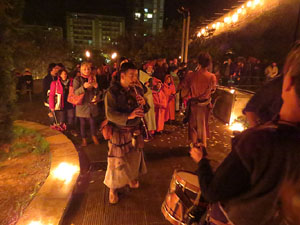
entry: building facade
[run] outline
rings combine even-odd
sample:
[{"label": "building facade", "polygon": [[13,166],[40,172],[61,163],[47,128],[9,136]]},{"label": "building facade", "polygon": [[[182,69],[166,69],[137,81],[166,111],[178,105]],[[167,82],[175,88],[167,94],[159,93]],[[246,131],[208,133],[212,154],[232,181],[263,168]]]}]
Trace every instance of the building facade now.
[{"label": "building facade", "polygon": [[163,28],[164,10],[164,5],[165,1],[163,0],[131,0],[128,4],[128,8],[130,17],[129,21],[127,21],[130,31],[135,33],[139,33],[143,32],[144,36],[151,35],[155,35],[159,33],[162,29]]},{"label": "building facade", "polygon": [[100,49],[113,44],[118,37],[124,35],[125,31],[125,19],[122,17],[102,15],[91,14],[81,13],[67,13],[66,24],[66,34],[68,42],[70,43],[72,47],[87,47]]}]

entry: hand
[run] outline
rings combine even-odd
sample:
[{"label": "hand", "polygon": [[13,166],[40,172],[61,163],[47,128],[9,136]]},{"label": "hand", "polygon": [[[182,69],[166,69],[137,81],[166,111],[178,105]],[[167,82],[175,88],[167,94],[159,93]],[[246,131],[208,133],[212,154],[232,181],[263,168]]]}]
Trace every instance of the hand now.
[{"label": "hand", "polygon": [[95,82],[91,85],[95,88],[98,88],[98,84],[99,83]]},{"label": "hand", "polygon": [[137,95],[136,97],[138,104],[142,106],[146,104],[146,102],[144,98],[140,95]]},{"label": "hand", "polygon": [[139,107],[135,109],[128,117],[128,119],[135,119],[136,117],[140,117],[140,118],[144,116],[144,114],[143,109],[142,109]]},{"label": "hand", "polygon": [[83,84],[83,87],[87,89],[88,88],[92,87],[90,83],[86,82]]},{"label": "hand", "polygon": [[51,118],[53,117],[53,113],[54,109],[53,111],[51,110],[52,111],[48,113],[48,117]]},{"label": "hand", "polygon": [[190,155],[195,162],[198,163],[203,157],[203,153],[202,148],[197,148],[193,147],[192,149],[191,147],[190,154]]}]

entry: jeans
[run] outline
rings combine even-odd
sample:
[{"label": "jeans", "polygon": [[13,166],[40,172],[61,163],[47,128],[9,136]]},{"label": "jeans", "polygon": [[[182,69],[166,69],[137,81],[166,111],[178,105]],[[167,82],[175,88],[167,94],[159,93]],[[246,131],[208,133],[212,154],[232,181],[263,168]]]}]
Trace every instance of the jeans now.
[{"label": "jeans", "polygon": [[80,121],[80,126],[81,136],[82,138],[86,138],[87,137],[86,132],[86,122],[89,121],[90,127],[90,131],[92,136],[96,136],[96,125],[95,118],[92,117],[88,118],[79,117]]},{"label": "jeans", "polygon": [[75,115],[75,111],[72,107],[72,109],[67,109],[55,111],[58,123],[63,123],[67,124],[67,127],[74,128],[74,121]]}]

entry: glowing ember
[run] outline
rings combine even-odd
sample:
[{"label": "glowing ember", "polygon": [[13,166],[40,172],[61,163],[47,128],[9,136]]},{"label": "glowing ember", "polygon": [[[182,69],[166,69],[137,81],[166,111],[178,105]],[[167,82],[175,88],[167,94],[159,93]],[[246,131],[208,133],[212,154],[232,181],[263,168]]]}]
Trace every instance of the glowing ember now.
[{"label": "glowing ember", "polygon": [[241,132],[245,130],[245,128],[243,124],[239,122],[235,122],[231,124],[229,128],[229,129],[233,131],[237,131]]},{"label": "glowing ember", "polygon": [[56,178],[63,181],[67,184],[68,183],[72,180],[73,175],[78,172],[79,168],[70,164],[66,163],[60,163],[58,167],[53,171],[53,174],[55,177]]}]

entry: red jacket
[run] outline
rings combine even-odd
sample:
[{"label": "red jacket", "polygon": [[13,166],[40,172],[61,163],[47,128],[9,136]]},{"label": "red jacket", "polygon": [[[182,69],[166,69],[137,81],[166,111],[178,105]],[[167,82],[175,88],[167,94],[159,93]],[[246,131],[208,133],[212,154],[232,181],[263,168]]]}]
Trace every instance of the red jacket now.
[{"label": "red jacket", "polygon": [[[49,108],[51,109],[55,109],[55,93],[56,93],[60,94],[61,110],[64,108],[64,99],[68,97],[69,96],[64,96],[63,89],[63,87],[61,83],[61,78],[57,78],[59,79],[57,81],[53,81],[50,86],[49,103]],[[71,77],[70,80],[69,85],[72,86],[73,80]]]}]

